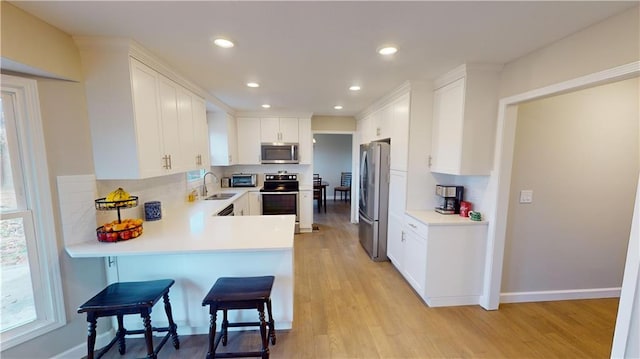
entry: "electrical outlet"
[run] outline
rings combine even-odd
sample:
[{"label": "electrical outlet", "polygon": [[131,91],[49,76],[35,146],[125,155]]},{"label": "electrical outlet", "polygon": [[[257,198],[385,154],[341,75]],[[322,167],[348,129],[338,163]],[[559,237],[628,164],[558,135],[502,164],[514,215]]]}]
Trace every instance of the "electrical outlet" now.
[{"label": "electrical outlet", "polygon": [[533,190],[521,190],[520,193],[520,198],[519,202],[523,204],[533,203]]}]

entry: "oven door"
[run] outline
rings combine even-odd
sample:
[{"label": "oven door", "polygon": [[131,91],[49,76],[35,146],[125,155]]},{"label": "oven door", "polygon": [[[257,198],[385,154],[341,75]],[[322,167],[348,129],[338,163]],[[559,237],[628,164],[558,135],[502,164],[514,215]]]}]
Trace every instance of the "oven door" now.
[{"label": "oven door", "polygon": [[262,215],[273,215],[292,214],[296,216],[296,221],[298,221],[298,212],[299,207],[298,202],[299,192],[283,192],[261,192],[262,198]]}]

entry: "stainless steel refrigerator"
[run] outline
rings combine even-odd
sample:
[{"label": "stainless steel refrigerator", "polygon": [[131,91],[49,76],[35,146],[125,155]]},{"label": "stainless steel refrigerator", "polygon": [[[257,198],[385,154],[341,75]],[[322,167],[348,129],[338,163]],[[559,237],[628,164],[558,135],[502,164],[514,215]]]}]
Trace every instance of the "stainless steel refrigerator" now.
[{"label": "stainless steel refrigerator", "polygon": [[382,261],[387,260],[387,234],[389,182],[389,163],[390,145],[383,142],[372,142],[360,146],[360,175],[359,184],[360,188],[359,211],[359,241],[370,257],[375,261]]}]

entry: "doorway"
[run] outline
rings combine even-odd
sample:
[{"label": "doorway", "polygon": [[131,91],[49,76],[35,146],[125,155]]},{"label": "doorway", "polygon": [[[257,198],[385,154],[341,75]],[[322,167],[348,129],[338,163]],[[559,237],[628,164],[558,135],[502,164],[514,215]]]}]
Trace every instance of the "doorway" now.
[{"label": "doorway", "polygon": [[[353,140],[353,133],[339,132],[314,132],[313,137],[313,173],[319,175],[326,186],[326,198],[328,202],[341,200],[341,193],[333,191],[335,187],[341,185],[341,172],[348,172],[355,174],[354,169]],[[348,204],[352,207],[352,197],[354,192],[350,191]],[[319,212],[317,210],[318,203],[314,200],[314,215]],[[349,209],[350,218],[353,218],[352,211]]]},{"label": "doorway", "polygon": [[[618,297],[626,255],[640,160],[638,145],[638,77],[519,104],[515,140],[500,303],[573,299]],[[525,191],[533,200],[519,198]]]}]

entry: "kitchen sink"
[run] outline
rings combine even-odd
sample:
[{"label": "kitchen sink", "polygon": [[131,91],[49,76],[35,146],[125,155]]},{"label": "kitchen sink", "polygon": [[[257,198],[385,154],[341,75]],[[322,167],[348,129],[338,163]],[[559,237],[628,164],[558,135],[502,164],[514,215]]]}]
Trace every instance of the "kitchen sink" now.
[{"label": "kitchen sink", "polygon": [[236,193],[218,193],[214,194],[205,198],[205,200],[225,200],[230,198],[236,195]]}]

